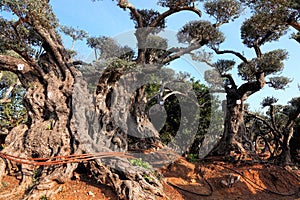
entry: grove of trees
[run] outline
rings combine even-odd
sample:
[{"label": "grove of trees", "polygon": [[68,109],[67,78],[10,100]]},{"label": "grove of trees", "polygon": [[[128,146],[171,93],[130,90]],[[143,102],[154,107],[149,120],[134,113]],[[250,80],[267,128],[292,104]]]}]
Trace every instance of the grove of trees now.
[{"label": "grove of trees", "polygon": [[[61,26],[53,11],[49,0],[1,0],[0,11],[6,14],[0,17],[0,135],[7,134],[1,155],[11,155],[17,158],[37,161],[44,158],[62,158],[72,155],[92,154],[106,152],[133,153],[132,155],[141,156],[142,152],[149,150],[161,152],[158,156],[167,152],[179,155],[201,154],[200,150],[208,130],[215,132],[221,131],[217,126],[212,128],[211,119],[219,114],[224,115],[224,128],[219,143],[211,150],[211,155],[232,156],[244,154],[251,156],[267,151],[271,158],[288,165],[297,158],[299,149],[296,142],[299,136],[299,119],[300,109],[299,98],[293,98],[287,106],[275,105],[276,99],[271,97],[261,100],[263,106],[270,108],[266,116],[248,111],[245,105],[247,98],[267,86],[282,90],[292,80],[281,75],[288,52],[283,49],[279,49],[263,52],[262,46],[277,40],[284,36],[290,28],[300,31],[300,3],[295,0],[240,0],[192,0],[159,0],[156,4],[162,8],[160,12],[152,9],[140,9],[135,7],[134,1],[122,0],[111,2],[120,8],[120,12],[128,12],[128,20],[134,21],[137,50],[119,44],[108,36],[89,36],[85,30],[77,30],[71,27]],[[7,159],[0,160],[0,179],[7,174],[20,173],[21,184],[16,192],[24,194],[24,199],[37,199],[44,195],[49,197],[56,193],[59,184],[65,182],[73,176],[73,172],[80,166],[91,172],[100,183],[111,186],[121,199],[155,199],[155,196],[164,196],[162,184],[157,173],[147,167],[138,166],[130,159],[115,154],[114,158],[104,159],[96,158],[84,163],[72,162],[56,165],[45,165],[20,163]],[[248,58],[238,51],[219,48],[226,38],[219,28],[243,16],[244,10],[251,14],[242,24],[240,31],[243,44],[255,52],[255,57]],[[177,73],[167,67],[185,55],[190,55],[194,61],[207,63],[212,69],[205,72],[206,85],[183,73]],[[168,25],[167,18],[181,12],[193,12],[199,17],[194,21],[187,21],[177,33],[177,38],[180,46],[169,46],[168,40],[159,35]],[[86,40],[89,47],[94,50],[95,60],[90,64],[77,59],[73,44],[79,40]],[[73,42],[71,50],[63,46],[62,33],[70,36]],[[238,61],[222,59],[216,61],[212,55],[233,55]],[[221,102],[211,94],[222,92],[226,94],[226,101]],[[290,35],[295,41],[300,42],[300,33]],[[203,19],[204,12],[210,16],[210,21]],[[243,84],[237,85],[236,78],[242,78]],[[238,74],[231,74],[233,68],[237,68]],[[12,194],[0,194],[7,198]],[[224,114],[217,108],[222,106]],[[102,1],[95,1],[96,5]]]}]

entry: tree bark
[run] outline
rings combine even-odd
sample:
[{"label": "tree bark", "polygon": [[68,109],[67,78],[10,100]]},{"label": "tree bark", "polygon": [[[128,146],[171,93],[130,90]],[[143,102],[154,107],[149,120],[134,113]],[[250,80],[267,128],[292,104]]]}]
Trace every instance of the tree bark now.
[{"label": "tree bark", "polygon": [[241,153],[245,153],[245,149],[243,145],[244,137],[245,139],[244,118],[244,105],[243,100],[230,97],[228,94],[227,97],[225,111],[224,129],[224,133],[217,148],[217,149],[218,154],[225,155],[231,155],[236,153],[241,154]]}]

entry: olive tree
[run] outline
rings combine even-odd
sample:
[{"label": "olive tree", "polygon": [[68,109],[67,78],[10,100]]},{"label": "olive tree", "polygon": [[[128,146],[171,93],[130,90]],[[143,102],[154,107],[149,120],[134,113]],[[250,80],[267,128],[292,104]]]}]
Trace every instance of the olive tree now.
[{"label": "olive tree", "polygon": [[[207,53],[199,52],[193,55],[194,59],[200,61],[205,62],[216,69],[205,73],[206,79],[211,85],[214,85],[216,91],[222,90],[223,86],[226,93],[224,133],[217,149],[219,153],[223,154],[238,153],[245,153],[249,150],[253,149],[251,143],[250,138],[247,138],[244,131],[244,112],[245,114],[244,103],[248,97],[259,91],[267,85],[275,89],[283,89],[292,80],[280,75],[284,67],[284,60],[287,59],[288,52],[283,49],[277,49],[267,52],[262,52],[261,47],[266,44],[277,40],[287,33],[287,31],[290,26],[299,31],[299,4],[292,1],[237,1],[233,3],[233,1],[210,1],[205,4],[206,12],[216,19],[215,26],[229,21],[232,18],[237,17],[241,10],[250,10],[252,15],[242,23],[241,30],[241,38],[246,47],[253,49],[255,53],[255,57],[250,59],[244,56],[243,53],[231,50],[223,50],[216,46],[210,48],[217,54],[221,55],[226,54],[230,54],[239,59],[238,63],[233,60],[227,60],[221,59],[213,63]],[[240,86],[236,82],[236,77],[229,72],[237,65],[238,75],[243,82]],[[220,74],[225,85],[216,84],[215,81],[216,74]],[[223,9],[228,4],[232,5],[232,9]],[[297,33],[292,36],[297,41]]]},{"label": "olive tree", "polygon": [[[252,5],[264,3],[251,1],[249,5],[255,11],[253,17],[245,21],[242,27],[242,37],[247,47],[254,48],[258,58],[248,60],[239,53],[229,50],[223,51],[218,48],[225,38],[219,27],[239,17],[243,7],[249,3],[232,0],[208,1],[204,3],[204,10],[215,18],[214,22],[201,19],[203,12],[199,9],[204,1],[185,1],[161,0],[156,3],[163,8],[161,12],[150,9],[137,9],[131,1],[121,0],[116,2],[121,11],[129,12],[129,20],[133,20],[136,29],[137,53],[126,47],[115,44],[109,37],[88,37],[88,45],[95,50],[96,64],[95,69],[101,70],[97,79],[82,76],[89,71],[87,67],[82,74],[79,70],[84,63],[73,60],[72,53],[63,46],[59,31],[59,24],[48,0],[35,1],[2,0],[0,4],[1,11],[11,13],[18,19],[0,17],[0,26],[2,31],[0,35],[0,70],[15,73],[21,84],[26,90],[23,101],[28,117],[27,123],[19,125],[12,129],[6,139],[7,147],[0,153],[8,153],[17,157],[32,158],[45,158],[85,153],[116,151],[124,152],[128,147],[128,134],[136,138],[141,138],[137,144],[140,149],[143,145],[148,149],[154,146],[159,149],[164,149],[158,131],[150,120],[147,110],[147,87],[142,84],[144,79],[155,77],[162,67],[181,57],[205,46],[214,50],[217,54],[232,53],[242,60],[239,69],[242,76],[248,82],[239,87],[234,84],[230,75],[225,73],[234,63],[226,61],[217,62],[216,66],[222,77],[226,78],[225,87],[228,98],[224,140],[233,143],[242,121],[243,101],[249,94],[260,90],[265,84],[265,76],[273,74],[283,69],[282,61],[286,56],[286,52],[282,50],[271,51],[264,54],[260,52],[260,46],[267,42],[277,39],[286,32],[289,21],[282,22],[280,18],[269,14],[265,16],[260,13],[265,13]],[[155,195],[164,196],[162,184],[151,170],[132,165],[126,158],[114,158],[108,160],[96,159],[84,165],[102,183],[113,187],[120,199],[155,199]],[[14,170],[20,171],[22,180],[17,192],[23,191],[31,185],[34,177],[38,182],[26,192],[24,199],[37,198],[43,195],[49,196],[58,191],[57,183],[63,183],[71,177],[78,164],[70,163],[61,165],[37,166],[0,160],[0,177]],[[166,41],[157,35],[167,25],[166,18],[182,11],[188,11],[196,14],[197,20],[185,23],[176,36],[183,45],[176,47],[169,47]],[[164,96],[156,95],[162,100],[170,94],[178,94],[177,100],[186,97],[191,90],[188,85],[175,84],[165,85],[170,91]],[[186,98],[180,111],[196,115],[198,103],[191,98]],[[62,30],[76,40],[88,36],[84,33],[66,27]],[[188,133],[181,139],[182,145],[175,145],[182,153],[185,149],[179,149],[191,140],[192,130],[184,129],[183,132]],[[268,83],[276,86],[282,79],[275,78]],[[96,84],[88,85],[86,80],[96,80]],[[273,23],[267,23],[263,25],[264,19],[271,19]],[[7,51],[15,52],[16,56],[8,55]],[[38,170],[39,177],[31,176]],[[271,5],[268,13],[274,13]],[[290,15],[288,11],[282,14]],[[91,95],[90,89],[95,89]],[[134,80],[139,80],[138,84]]]}]

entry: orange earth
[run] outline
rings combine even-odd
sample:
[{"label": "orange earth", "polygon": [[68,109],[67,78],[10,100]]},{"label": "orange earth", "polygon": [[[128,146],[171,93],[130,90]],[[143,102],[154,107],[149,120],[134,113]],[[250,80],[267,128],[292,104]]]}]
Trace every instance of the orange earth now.
[{"label": "orange earth", "polygon": [[[181,158],[169,166],[161,170],[164,189],[167,198],[157,197],[158,200],[163,200],[167,199],[174,200],[181,200],[214,199],[214,200],[229,199],[257,200],[261,199],[265,200],[284,199],[291,200],[300,199],[300,171],[297,166],[289,167],[282,167],[269,164],[263,164],[247,162],[234,164],[221,161],[208,161],[194,164],[187,161],[183,158]],[[59,193],[53,197],[47,199],[56,200],[94,200],[118,200],[117,196],[110,187],[98,183],[93,179],[91,175],[87,174],[83,171],[79,171],[74,174],[73,179],[63,184]],[[10,176],[6,176],[2,181],[0,188],[0,192],[4,190],[11,190],[18,185],[19,181],[14,177]],[[22,199],[20,195],[16,194],[16,199]]]}]

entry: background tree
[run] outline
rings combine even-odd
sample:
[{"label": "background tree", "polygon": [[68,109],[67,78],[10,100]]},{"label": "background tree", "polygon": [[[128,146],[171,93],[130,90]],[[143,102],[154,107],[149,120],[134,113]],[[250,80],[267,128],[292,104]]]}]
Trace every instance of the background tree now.
[{"label": "background tree", "polygon": [[[292,164],[290,142],[295,132],[295,127],[300,114],[299,103],[299,98],[294,98],[285,106],[279,105],[275,105],[278,100],[273,97],[268,97],[263,100],[262,105],[264,107],[269,107],[267,114],[267,116],[263,116],[259,115],[249,112],[246,113],[252,117],[259,121],[260,123],[254,125],[258,131],[254,131],[255,137],[254,141],[257,143],[260,141],[256,139],[260,138],[264,145],[264,152],[267,150],[270,154],[269,160],[277,159],[277,161],[283,164]],[[296,150],[298,145],[294,146],[294,151]],[[297,140],[297,138],[294,139]]]},{"label": "background tree", "polygon": [[[269,42],[276,41],[287,32],[289,25],[297,28],[299,13],[296,4],[286,1],[242,1],[231,4],[234,8],[230,9],[221,9],[221,4],[225,5],[230,3],[230,1],[211,1],[206,4],[207,13],[216,19],[216,25],[229,21],[228,16],[233,18],[238,16],[240,10],[248,6],[251,10],[253,14],[250,18],[245,20],[241,27],[241,37],[245,45],[250,48],[254,49],[257,58],[247,59],[242,53],[229,50],[221,50],[216,46],[212,46],[212,50],[217,54],[231,54],[242,60],[238,65],[238,74],[245,83],[238,86],[229,71],[235,66],[235,61],[231,60],[220,60],[212,64],[208,63],[216,69],[216,71],[206,72],[206,80],[213,84],[215,83],[213,77],[220,73],[224,83],[225,91],[227,95],[226,107],[225,130],[218,152],[222,154],[231,152],[240,153],[245,151],[242,143],[249,143],[244,133],[244,101],[251,95],[261,90],[266,84],[276,89],[283,89],[292,80],[278,75],[284,67],[283,62],[287,57],[287,52],[280,49],[262,53],[261,46]],[[202,54],[198,52],[198,55],[194,56],[196,60],[208,62],[208,60],[204,58]]]}]

